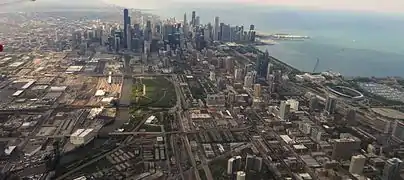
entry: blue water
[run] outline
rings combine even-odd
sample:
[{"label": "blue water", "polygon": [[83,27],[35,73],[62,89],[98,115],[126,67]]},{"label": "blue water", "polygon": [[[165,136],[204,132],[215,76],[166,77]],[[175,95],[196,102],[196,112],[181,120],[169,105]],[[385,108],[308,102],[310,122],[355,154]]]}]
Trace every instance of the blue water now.
[{"label": "blue water", "polygon": [[389,15],[341,12],[309,11],[244,7],[224,9],[202,8],[191,9],[187,8],[172,9],[165,11],[158,11],[159,14],[165,16],[174,16],[182,20],[184,12],[188,10],[188,19],[190,19],[190,11],[195,10],[200,17],[203,23],[213,22],[214,16],[219,16],[220,20],[228,24],[243,24],[248,27],[251,24],[255,24],[257,30],[261,32],[272,33],[291,33],[299,35],[306,35],[312,38],[306,41],[281,41],[277,45],[261,47],[263,49],[268,49],[271,55],[304,71],[312,71],[317,58],[321,59],[317,71],[331,70],[340,72],[345,76],[404,76],[404,18],[397,15]]}]

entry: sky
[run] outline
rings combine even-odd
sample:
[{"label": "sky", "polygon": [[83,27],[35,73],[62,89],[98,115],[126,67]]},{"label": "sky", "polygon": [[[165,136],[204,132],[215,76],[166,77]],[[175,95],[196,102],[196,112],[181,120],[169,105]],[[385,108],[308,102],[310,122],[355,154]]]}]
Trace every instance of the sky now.
[{"label": "sky", "polygon": [[283,6],[300,8],[309,9],[332,10],[366,11],[382,12],[391,13],[397,13],[404,12],[404,0],[102,0],[109,3],[113,3],[118,5],[131,6],[135,6],[138,8],[162,8],[167,7],[171,4],[178,2],[185,3],[227,3],[239,3],[263,5]]}]

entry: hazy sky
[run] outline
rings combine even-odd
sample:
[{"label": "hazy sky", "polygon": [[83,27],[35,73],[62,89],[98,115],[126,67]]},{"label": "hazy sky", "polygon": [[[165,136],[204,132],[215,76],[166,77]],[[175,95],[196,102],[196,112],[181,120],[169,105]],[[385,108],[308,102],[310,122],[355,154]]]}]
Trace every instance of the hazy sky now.
[{"label": "hazy sky", "polygon": [[347,10],[367,11],[388,12],[404,12],[404,0],[103,0],[110,3],[110,2],[120,5],[131,6],[135,6],[139,8],[163,8],[170,4],[177,2],[194,3],[227,3],[232,2],[237,3],[256,4],[260,4],[282,6],[297,7],[301,8],[320,9]]}]

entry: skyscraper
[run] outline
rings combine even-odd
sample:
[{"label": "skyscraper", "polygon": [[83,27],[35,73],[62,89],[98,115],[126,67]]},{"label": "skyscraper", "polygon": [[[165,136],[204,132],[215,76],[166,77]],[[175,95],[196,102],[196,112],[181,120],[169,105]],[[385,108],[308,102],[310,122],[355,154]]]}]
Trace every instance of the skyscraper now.
[{"label": "skyscraper", "polygon": [[219,17],[215,17],[214,22],[214,28],[213,32],[214,30],[213,39],[214,41],[218,41],[219,39],[219,31],[220,31],[219,27],[220,29],[219,24]]},{"label": "skyscraper", "polygon": [[288,117],[290,110],[290,104],[289,104],[285,101],[281,101],[280,105],[279,116],[282,120],[286,120]]},{"label": "skyscraper", "polygon": [[261,95],[261,84],[254,84],[254,96],[255,98],[259,98]]},{"label": "skyscraper", "polygon": [[188,33],[188,25],[186,13],[184,13],[183,26],[182,26],[183,28],[183,32],[186,36]]},{"label": "skyscraper", "polygon": [[400,176],[400,171],[402,167],[403,161],[397,158],[392,158],[387,160],[385,165],[384,167],[382,179],[385,180],[396,180],[401,179]]},{"label": "skyscraper", "polygon": [[231,29],[229,24],[220,23],[220,35],[219,40],[227,42],[230,42],[231,40]]},{"label": "skyscraper", "polygon": [[254,31],[255,29],[255,25],[250,25],[250,31]]},{"label": "skyscraper", "polygon": [[401,120],[397,120],[393,122],[392,129],[393,127],[392,136],[393,138],[399,141],[404,141],[404,124]]},{"label": "skyscraper", "polygon": [[195,25],[196,16],[196,12],[194,11],[192,11],[192,15],[191,19],[192,17],[191,22],[192,27],[196,26]]},{"label": "skyscraper", "polygon": [[329,95],[327,98],[325,106],[325,111],[329,114],[333,114],[336,108],[336,104],[337,100],[335,96]]},{"label": "skyscraper", "polygon": [[266,74],[266,80],[268,81],[269,80],[271,75],[273,75],[271,73],[273,65],[270,63],[268,63]]},{"label": "skyscraper", "polygon": [[128,24],[129,24],[131,23],[127,21],[129,21],[129,13],[128,9],[124,9],[124,25],[123,40],[124,46],[128,45],[127,44],[127,32],[128,34],[127,29]]},{"label": "skyscraper", "polygon": [[194,22],[195,26],[199,26],[200,24],[200,17],[198,16],[196,16],[195,20],[195,24]]},{"label": "skyscraper", "polygon": [[266,78],[267,74],[269,61],[268,56],[268,52],[267,50],[264,54],[260,55],[257,56],[256,65],[255,69],[257,72],[257,77],[259,78],[264,77],[262,78]]},{"label": "skyscraper", "polygon": [[334,139],[332,140],[333,148],[332,155],[332,159],[337,160],[349,160],[354,152],[358,151],[360,148],[360,144],[361,142],[359,138],[352,136],[350,137],[344,137],[340,139]]},{"label": "skyscraper", "polygon": [[186,13],[184,13],[183,24],[186,25],[188,24],[187,19]]},{"label": "skyscraper", "polygon": [[128,50],[132,50],[132,45],[131,47],[132,43],[132,29],[130,25],[127,26],[126,43],[127,43],[126,46]]}]

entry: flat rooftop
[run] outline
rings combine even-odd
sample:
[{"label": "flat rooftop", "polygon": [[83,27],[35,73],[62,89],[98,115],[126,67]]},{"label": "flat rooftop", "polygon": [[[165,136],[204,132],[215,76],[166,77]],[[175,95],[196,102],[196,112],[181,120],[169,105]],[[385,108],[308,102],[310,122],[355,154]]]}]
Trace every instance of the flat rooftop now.
[{"label": "flat rooftop", "polygon": [[371,108],[372,111],[380,115],[381,116],[392,119],[397,119],[404,120],[404,113],[393,109],[387,108]]}]

